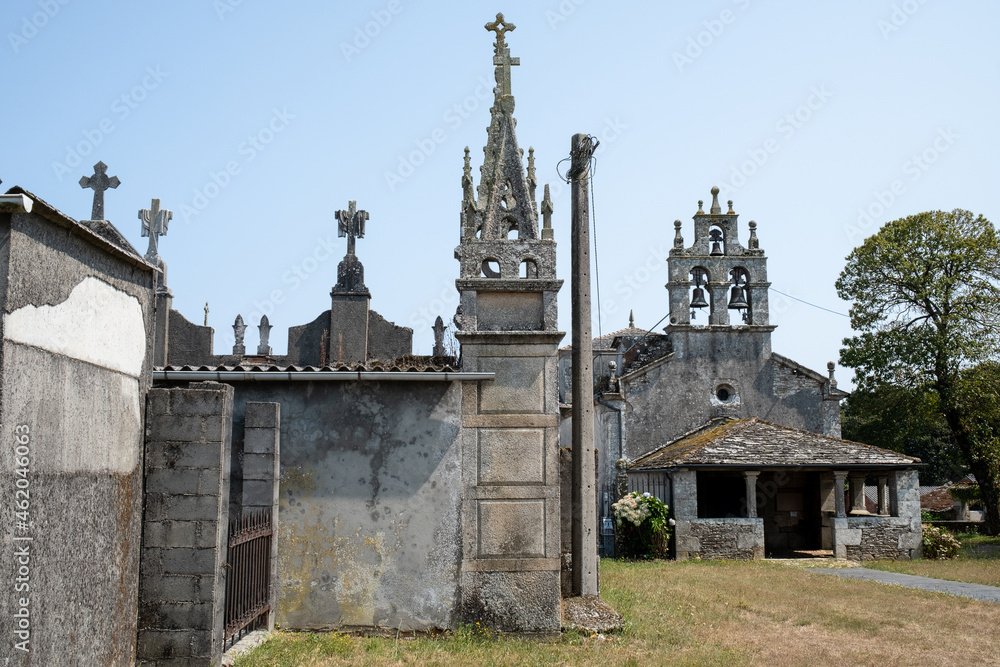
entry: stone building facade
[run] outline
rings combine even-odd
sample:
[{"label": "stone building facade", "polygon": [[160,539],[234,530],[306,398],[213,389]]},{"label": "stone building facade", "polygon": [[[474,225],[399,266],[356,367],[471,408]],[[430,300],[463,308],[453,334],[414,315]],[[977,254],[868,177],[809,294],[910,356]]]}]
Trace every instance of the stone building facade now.
[{"label": "stone building facade", "polygon": [[[671,446],[716,421],[757,419],[828,438],[812,443],[822,450],[831,448],[840,436],[840,401],[848,395],[837,388],[832,362],[823,375],[771,350],[771,335],[776,327],[769,322],[767,259],[758,239],[756,222],[750,220],[745,244],[741,239],[738,217],[730,200],[724,210],[714,187],[708,213],[700,200],[694,218],[694,239],[686,245],[678,219],[668,260],[667,321],[663,334],[639,329],[630,321],[628,328],[595,339],[595,438],[599,454],[598,477],[605,553],[611,553],[612,503],[616,501],[615,480],[617,460],[630,461],[630,488],[652,492],[674,506],[675,513],[694,511],[695,524],[683,523],[678,535],[687,530],[693,540],[710,546],[705,553],[677,545],[678,557],[697,553],[728,557],[756,557],[800,548],[807,543],[812,550],[829,550],[841,556],[859,556],[852,544],[837,541],[831,528],[846,515],[811,513],[808,530],[816,533],[801,544],[784,539],[793,529],[775,533],[746,513],[746,507],[728,513],[725,522],[698,514],[698,479],[707,484],[704,471],[695,477],[668,466],[653,470],[643,464],[651,453]],[[827,467],[801,468],[805,460],[776,458],[765,476],[768,482],[776,469],[794,471],[790,481],[808,497],[810,508],[822,506],[832,513],[828,500],[819,501],[819,482],[809,475]],[[919,510],[914,524],[911,504],[902,501],[891,506],[906,536],[894,547],[896,556],[911,557],[913,534],[919,535]],[[569,431],[572,414],[566,382],[570,374],[570,349],[560,350],[560,380],[564,437]],[[920,462],[900,459],[892,464],[910,471]],[[894,479],[906,499],[910,477]],[[894,522],[884,516],[871,520],[882,528]],[[855,535],[842,526],[839,536]],[[825,532],[820,540],[820,522]],[[844,460],[842,464],[864,463]]]}]

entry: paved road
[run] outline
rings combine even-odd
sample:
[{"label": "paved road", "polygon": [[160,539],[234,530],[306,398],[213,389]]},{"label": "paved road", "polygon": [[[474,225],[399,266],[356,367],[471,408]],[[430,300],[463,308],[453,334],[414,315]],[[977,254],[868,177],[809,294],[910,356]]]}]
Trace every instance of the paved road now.
[{"label": "paved road", "polygon": [[953,595],[968,597],[980,600],[1000,603],[1000,587],[943,580],[925,577],[869,569],[861,567],[854,568],[808,568],[808,571],[834,575],[846,578],[870,580],[877,582],[946,593]]}]

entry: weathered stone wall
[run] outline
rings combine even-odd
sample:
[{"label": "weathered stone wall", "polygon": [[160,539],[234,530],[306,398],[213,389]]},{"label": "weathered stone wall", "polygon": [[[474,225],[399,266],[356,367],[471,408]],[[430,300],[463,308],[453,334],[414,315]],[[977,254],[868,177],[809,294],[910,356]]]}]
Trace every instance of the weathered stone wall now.
[{"label": "weathered stone wall", "polygon": [[214,328],[195,324],[186,319],[180,312],[170,309],[168,332],[169,342],[167,354],[168,363],[177,366],[188,365],[192,366],[211,365],[215,362],[212,349]]},{"label": "weathered stone wall", "polygon": [[222,566],[227,559],[229,482],[233,389],[226,384],[194,383],[189,388],[153,389],[149,394],[145,467],[145,510],[140,582],[138,659],[146,666],[206,667],[221,660],[224,626],[225,571]]},{"label": "weathered stone wall", "polygon": [[890,481],[890,505],[893,510],[893,516],[848,516],[844,518],[832,518],[833,530],[833,549],[836,557],[854,560],[869,560],[875,558],[902,559],[917,559],[922,557],[918,473],[914,470],[893,471]]},{"label": "weathered stone wall", "polygon": [[412,354],[412,344],[413,330],[407,327],[398,326],[387,320],[375,311],[369,311],[368,341],[368,355],[369,359],[390,360]]},{"label": "weathered stone wall", "polygon": [[[719,328],[715,330],[673,331],[670,335],[674,348],[673,356],[627,376],[623,381],[630,408],[626,414],[625,456],[633,460],[685,433],[702,426],[715,417],[758,418],[823,434],[836,430],[824,405],[824,386],[822,381],[779,363],[771,356],[769,331]],[[723,402],[716,397],[717,388],[724,384],[731,388],[729,401]]]},{"label": "weathered stone wall", "polygon": [[[0,663],[7,665],[132,665],[134,661],[141,519],[143,408],[150,375],[153,290],[153,271],[137,257],[107,247],[76,223],[48,210],[36,201],[35,212],[0,215],[0,270],[3,286],[3,330],[0,399],[0,468],[5,474],[0,489],[0,532],[4,544],[0,552],[0,614],[8,632],[0,647]],[[13,634],[15,617],[22,626],[23,636]]]},{"label": "weathered stone wall", "polygon": [[[252,451],[252,406],[257,402],[280,403],[280,467],[278,529],[277,624],[290,629],[326,629],[351,626],[419,630],[453,627],[457,603],[461,539],[459,517],[461,462],[458,448],[461,419],[461,388],[458,383],[430,382],[235,382],[234,433],[245,433],[244,458]],[[242,493],[248,499],[250,477],[244,478]],[[244,475],[255,465],[244,462]]]},{"label": "weathered stone wall", "polygon": [[698,542],[697,555],[703,559],[750,560],[764,558],[764,537],[763,520],[758,518],[727,518],[725,519],[699,519],[691,521],[689,535]]}]

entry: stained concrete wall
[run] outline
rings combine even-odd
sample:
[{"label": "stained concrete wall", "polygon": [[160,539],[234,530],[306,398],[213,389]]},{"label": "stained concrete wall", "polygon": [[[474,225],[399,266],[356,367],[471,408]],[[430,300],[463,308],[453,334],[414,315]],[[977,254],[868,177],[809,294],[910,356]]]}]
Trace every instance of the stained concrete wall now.
[{"label": "stained concrete wall", "polygon": [[[113,248],[73,221],[36,202],[36,212],[0,216],[4,291],[0,437],[5,444],[19,442],[28,449],[22,456],[11,446],[0,447],[0,469],[3,473],[0,527],[3,543],[0,559],[0,619],[26,618],[28,636],[15,638],[9,631],[0,647],[0,662],[6,665],[133,665],[135,654],[140,533],[144,399],[150,378],[153,289],[153,269],[126,251]],[[15,487],[22,478],[28,487]]]},{"label": "stained concrete wall", "polygon": [[145,667],[206,667],[220,662],[223,644],[226,574],[223,565],[227,557],[229,512],[228,507],[233,389],[227,385],[209,382],[192,384],[189,388],[152,389],[149,394],[145,467],[145,509],[140,583],[138,657]]},{"label": "stained concrete wall", "polygon": [[281,436],[278,536],[277,623],[287,629],[319,629],[356,626],[424,630],[454,626],[461,553],[459,506],[461,495],[461,461],[459,451],[461,416],[461,389],[458,383],[428,382],[260,382],[235,384],[234,433],[244,433],[247,402],[280,402]]}]

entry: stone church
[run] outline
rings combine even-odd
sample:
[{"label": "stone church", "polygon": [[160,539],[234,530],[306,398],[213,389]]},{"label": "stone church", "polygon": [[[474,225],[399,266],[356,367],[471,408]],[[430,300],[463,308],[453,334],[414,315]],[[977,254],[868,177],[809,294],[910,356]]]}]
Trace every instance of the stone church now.
[{"label": "stone church", "polygon": [[[492,23],[496,90],[477,184],[466,148],[459,222],[456,333],[461,355],[448,355],[439,321],[433,356],[412,355],[412,332],[372,310],[362,262],[368,203],[352,201],[335,215],[346,246],[329,298],[312,321],[289,328],[287,355],[272,354],[269,322],[234,321],[234,349],[216,354],[211,327],[195,325],[176,310],[157,240],[167,232],[172,213],[156,199],[138,213],[150,246],[142,256],[104,216],[104,192],[119,182],[100,161],[80,185],[95,190],[91,220],[76,220],[19,186],[0,196],[0,433],[7,445],[0,452],[7,502],[0,513],[3,550],[1,606],[17,640],[0,645],[4,665],[217,665],[225,648],[256,627],[301,630],[381,628],[418,633],[475,621],[502,631],[558,632],[567,580],[568,470],[559,435],[571,423],[557,320],[556,251],[547,186],[539,200],[532,149],[525,157],[516,137],[507,35],[514,27],[499,16]],[[912,547],[903,532],[916,482],[915,460],[868,452],[838,440],[838,391],[833,381],[770,351],[765,259],[752,229],[746,247],[739,242],[735,212],[722,213],[714,197],[709,213],[697,212],[694,245],[675,239],[668,289],[671,318],[665,335],[631,328],[597,341],[598,472],[607,492],[618,460],[626,461],[631,482],[665,489],[678,519],[677,555],[758,555],[772,540],[769,526],[808,508],[808,523],[842,555],[862,557],[898,538],[899,553]],[[868,475],[880,485],[879,515],[845,517],[844,496],[833,490],[851,476],[853,494]],[[756,499],[774,484],[778,509]],[[692,321],[690,313],[707,311],[707,327]],[[250,327],[257,328],[257,348],[245,342]]]},{"label": "stone church", "polygon": [[[622,490],[615,477],[627,473],[629,488],[653,493],[671,505],[676,522],[675,551],[677,557],[748,559],[807,552],[862,559],[875,557],[908,558],[920,556],[920,517],[916,469],[919,459],[840,439],[840,401],[848,395],[837,388],[832,361],[823,375],[772,351],[768,304],[767,261],[753,220],[747,224],[748,234],[744,245],[731,200],[724,212],[715,187],[707,214],[702,200],[694,217],[694,240],[686,246],[678,219],[668,262],[668,323],[662,334],[630,327],[594,339],[595,439],[598,450],[599,506],[604,536],[603,553],[611,553],[612,505]],[[569,400],[570,348],[560,350],[562,435],[567,438],[573,412]],[[877,513],[865,511],[865,480],[877,487]],[[842,491],[849,480],[849,504]]]}]

